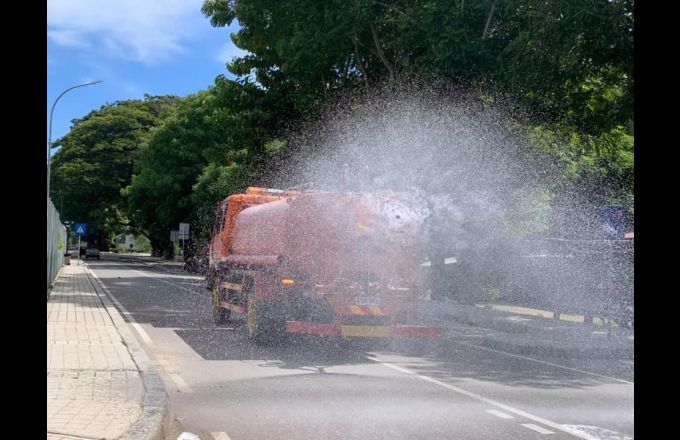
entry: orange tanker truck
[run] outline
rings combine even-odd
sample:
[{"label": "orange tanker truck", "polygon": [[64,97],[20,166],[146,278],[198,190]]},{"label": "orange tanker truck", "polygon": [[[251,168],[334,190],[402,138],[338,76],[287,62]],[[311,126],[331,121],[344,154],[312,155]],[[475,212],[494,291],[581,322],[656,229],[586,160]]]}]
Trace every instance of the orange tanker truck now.
[{"label": "orange tanker truck", "polygon": [[216,323],[223,323],[234,313],[245,314],[248,336],[257,342],[271,341],[287,333],[348,337],[388,338],[393,337],[436,337],[441,335],[441,328],[417,325],[416,301],[422,292],[415,237],[414,214],[404,202],[393,197],[379,197],[371,194],[316,191],[288,191],[250,187],[245,193],[232,195],[220,202],[210,248],[206,287],[212,291],[213,312]]}]

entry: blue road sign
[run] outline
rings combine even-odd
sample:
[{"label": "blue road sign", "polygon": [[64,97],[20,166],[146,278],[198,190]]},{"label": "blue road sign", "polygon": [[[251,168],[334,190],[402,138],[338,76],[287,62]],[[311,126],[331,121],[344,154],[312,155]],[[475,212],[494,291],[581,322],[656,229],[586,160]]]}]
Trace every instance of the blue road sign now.
[{"label": "blue road sign", "polygon": [[82,223],[76,223],[74,226],[75,236],[78,237],[82,237],[86,236],[86,224]]}]

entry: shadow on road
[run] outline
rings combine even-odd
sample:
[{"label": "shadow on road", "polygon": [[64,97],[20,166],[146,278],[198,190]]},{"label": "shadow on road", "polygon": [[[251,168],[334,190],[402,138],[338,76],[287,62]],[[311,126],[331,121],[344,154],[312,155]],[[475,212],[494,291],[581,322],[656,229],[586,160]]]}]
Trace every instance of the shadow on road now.
[{"label": "shadow on road", "polygon": [[144,265],[125,262],[121,264],[96,261],[90,265],[97,275],[134,318],[137,323],[171,329],[199,355],[205,360],[262,360],[264,365],[286,369],[315,368],[372,362],[367,356],[374,354],[402,359],[394,362],[420,374],[444,380],[474,379],[480,381],[499,382],[507,385],[549,389],[566,387],[577,388],[590,387],[612,382],[611,379],[587,375],[519,358],[459,345],[445,339],[429,340],[397,340],[387,344],[382,341],[348,341],[332,338],[289,336],[282,342],[268,346],[256,345],[248,340],[243,320],[237,317],[221,327],[213,323],[210,296],[205,288],[205,281],[178,278],[176,274],[153,272],[151,277],[130,275],[129,269],[147,269]]}]

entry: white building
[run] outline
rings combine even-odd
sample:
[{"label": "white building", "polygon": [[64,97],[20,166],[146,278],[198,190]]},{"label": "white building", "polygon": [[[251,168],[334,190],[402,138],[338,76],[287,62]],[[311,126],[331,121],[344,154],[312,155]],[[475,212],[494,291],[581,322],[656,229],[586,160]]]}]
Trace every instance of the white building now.
[{"label": "white building", "polygon": [[135,235],[131,234],[122,234],[115,237],[115,244],[116,248],[120,251],[129,251],[134,250],[137,246],[137,239]]}]

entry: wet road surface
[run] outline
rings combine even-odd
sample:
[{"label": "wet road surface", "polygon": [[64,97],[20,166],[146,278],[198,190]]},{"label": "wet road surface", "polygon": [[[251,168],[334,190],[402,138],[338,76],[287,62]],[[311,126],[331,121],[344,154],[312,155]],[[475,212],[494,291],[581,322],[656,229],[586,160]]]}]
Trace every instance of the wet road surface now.
[{"label": "wet road surface", "polygon": [[86,262],[132,327],[162,376],[170,399],[170,410],[183,430],[199,434],[202,439],[501,439],[577,438],[611,440],[633,438],[633,399],[632,368],[615,359],[593,360],[545,359],[541,362],[479,348],[469,342],[469,330],[453,324],[447,326],[446,337],[435,341],[401,341],[382,346],[370,343],[348,343],[309,337],[288,339],[287,343],[263,348],[247,341],[243,319],[235,319],[222,326],[214,325],[204,278],[105,255],[102,260]]}]

